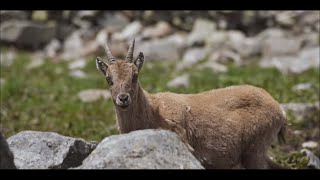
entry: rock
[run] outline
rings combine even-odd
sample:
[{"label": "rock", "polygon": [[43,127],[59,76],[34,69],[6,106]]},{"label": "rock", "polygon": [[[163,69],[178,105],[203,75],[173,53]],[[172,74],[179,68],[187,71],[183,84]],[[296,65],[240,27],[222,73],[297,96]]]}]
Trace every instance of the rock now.
[{"label": "rock", "polygon": [[93,20],[96,16],[98,13],[98,11],[94,10],[79,10],[81,11],[77,11],[77,15],[76,16],[81,19]]},{"label": "rock", "polygon": [[293,133],[294,135],[298,135],[299,136],[303,134],[303,131],[299,130],[294,130]]},{"label": "rock", "polygon": [[74,31],[65,41],[63,47],[63,51],[62,58],[66,60],[70,60],[75,59],[80,57],[80,53],[83,47],[84,47],[84,43],[81,37],[82,32],[80,31]]},{"label": "rock", "polygon": [[260,41],[268,39],[271,39],[282,38],[286,37],[286,32],[283,31],[283,30],[276,28],[268,28],[257,35],[257,39]]},{"label": "rock", "polygon": [[318,46],[319,47],[309,48],[305,48],[300,52],[299,57],[300,60],[292,67],[292,72],[296,73],[300,73],[305,71],[311,68],[319,68],[320,64],[320,55],[319,57],[320,51],[320,47]]},{"label": "rock", "polygon": [[296,91],[307,90],[312,88],[312,84],[310,83],[300,83],[302,84],[298,84],[292,87],[292,90]]},{"label": "rock", "polygon": [[173,35],[160,39],[154,39],[149,41],[145,41],[140,43],[136,43],[137,45],[134,54],[135,58],[137,56],[139,52],[143,52],[146,60],[151,60],[167,61],[165,60],[172,61],[179,60],[181,55],[181,52],[184,47],[186,47],[185,40],[185,36],[180,34],[173,34]]},{"label": "rock", "polygon": [[245,36],[241,31],[231,30],[229,31],[228,32],[228,40],[229,40],[231,44],[237,43],[243,41],[245,38]]},{"label": "rock", "polygon": [[257,40],[256,38],[247,38],[239,34],[240,35],[234,36],[234,35],[230,37],[230,33],[229,35],[229,41],[227,42],[227,46],[231,49],[238,53],[240,56],[245,58],[257,55],[261,52],[261,46]]},{"label": "rock", "polygon": [[90,29],[88,28],[92,27],[92,21],[84,20],[86,19],[81,19],[80,17],[76,16],[72,19],[72,24],[73,24],[79,29]]},{"label": "rock", "polygon": [[50,42],[50,40],[54,38],[55,34],[55,25],[53,24],[39,24],[27,21],[6,21],[2,23],[1,24],[0,31],[1,35],[0,40],[8,43],[12,43],[20,47],[30,48],[35,49],[39,48]]},{"label": "rock", "polygon": [[207,57],[209,53],[209,49],[203,48],[191,48],[193,49],[188,49],[185,53],[183,57],[182,63],[181,61],[177,66],[178,71],[179,70],[190,67],[198,63],[202,60],[203,60]]},{"label": "rock", "polygon": [[275,18],[278,23],[285,26],[292,26],[295,22],[293,18],[295,16],[296,12],[288,11],[283,11],[285,12],[280,12],[277,14],[276,14]]},{"label": "rock", "polygon": [[299,53],[298,57],[294,56],[286,56],[266,57],[262,58],[259,64],[262,67],[266,68],[270,67],[274,67],[278,69],[280,71],[284,73],[291,73],[298,74],[303,72],[311,68],[315,68],[319,67],[320,63],[319,54],[320,50],[319,47],[315,47],[317,48],[310,48],[304,49]]},{"label": "rock", "polygon": [[302,147],[305,148],[314,149],[318,147],[318,143],[314,141],[309,141],[302,143]]},{"label": "rock", "polygon": [[212,49],[214,50],[212,51],[217,51],[221,49],[225,48],[226,45],[229,38],[228,35],[229,34],[225,31],[217,31],[213,32],[208,36],[206,40],[206,44]]},{"label": "rock", "polygon": [[146,28],[145,29],[142,33],[142,36],[145,38],[160,38],[170,34],[172,31],[172,29],[169,23],[163,21],[159,21],[154,27],[150,27]]},{"label": "rock", "polygon": [[94,22],[97,17],[96,16],[98,13],[98,11],[90,10],[83,10],[81,11],[74,11],[75,15],[72,19],[73,24],[77,25],[81,29],[87,29],[91,28]]},{"label": "rock", "polygon": [[1,51],[0,54],[0,64],[1,66],[5,66],[7,67],[12,65],[16,56],[16,53],[14,51],[10,50],[9,50],[5,52]]},{"label": "rock", "polygon": [[214,22],[207,20],[201,19],[197,19],[194,24],[192,31],[189,36],[187,40],[189,46],[200,44],[203,44],[207,38],[208,37],[216,30],[216,26]]},{"label": "rock", "polygon": [[119,33],[115,33],[113,36],[114,39],[117,40],[121,41],[126,40],[130,40],[136,37],[133,37],[138,34],[142,29],[142,25],[139,21],[135,21],[129,24]]},{"label": "rock", "polygon": [[79,69],[80,69],[84,68],[86,64],[86,60],[83,58],[79,58],[81,59],[78,59],[74,61],[71,62],[68,67],[69,67],[70,70]]},{"label": "rock", "polygon": [[189,87],[189,78],[190,78],[188,74],[184,74],[184,75],[179,76],[173,79],[167,83],[167,86],[171,88],[175,88],[182,87],[186,88]]},{"label": "rock", "polygon": [[87,142],[83,140],[64,136],[51,132],[23,131],[7,139],[9,145],[15,156],[14,161],[18,169],[63,169],[80,166],[82,164],[82,160],[88,156],[95,148],[98,144],[94,142]]},{"label": "rock", "polygon": [[245,37],[245,36],[242,32],[238,31],[230,30],[232,31],[216,31],[211,34],[208,38],[206,42],[206,43],[212,50],[215,53],[219,51],[230,51],[230,50],[234,51],[242,57],[248,57],[256,55],[260,53],[261,49],[261,47],[257,38],[252,38]]},{"label": "rock", "polygon": [[207,68],[211,70],[214,73],[224,73],[228,71],[227,67],[225,65],[217,63],[218,62],[211,61],[209,61],[205,63],[198,66],[197,68],[200,70]]},{"label": "rock", "polygon": [[299,123],[310,117],[317,115],[320,109],[320,103],[319,101],[315,103],[293,103],[281,104],[281,107],[288,113],[293,113],[291,114],[295,117],[295,121],[298,123]]},{"label": "rock", "polygon": [[44,64],[44,58],[42,53],[35,53],[37,54],[33,55],[31,62],[26,66],[26,69],[29,70],[40,67],[41,66]]},{"label": "rock", "polygon": [[80,54],[79,52],[80,56],[79,57],[81,58],[86,57],[90,55],[95,55],[102,51],[104,48],[104,47],[98,44],[98,42],[94,40],[91,40],[87,42],[86,43],[83,48],[82,47]]},{"label": "rock", "polygon": [[76,28],[71,24],[64,22],[59,22],[59,24],[56,28],[56,38],[61,41],[63,41],[73,33],[71,32],[74,32]]},{"label": "rock", "polygon": [[52,39],[49,44],[48,43],[44,49],[44,52],[46,56],[46,57],[51,58],[53,58],[57,56],[57,52],[61,49],[61,45],[60,41],[56,39]]},{"label": "rock", "polygon": [[4,78],[0,78],[0,87],[4,85],[6,81]]},{"label": "rock", "polygon": [[77,78],[82,79],[87,77],[86,73],[79,69],[73,69],[75,70],[71,70],[69,74],[72,78],[73,77]]},{"label": "rock", "polygon": [[104,139],[90,155],[84,160],[82,165],[78,169],[204,169],[197,159],[191,154],[186,145],[182,143],[177,135],[171,131],[163,130],[157,130],[149,129],[147,130],[142,130],[136,131],[126,134],[110,136]]},{"label": "rock", "polygon": [[313,169],[320,169],[320,161],[318,157],[313,154],[313,152],[307,149],[303,149],[300,151],[306,153],[306,155],[309,159],[308,166],[309,167]]},{"label": "rock", "polygon": [[47,11],[39,10],[35,11],[33,11],[31,17],[32,20],[35,21],[44,21],[48,20],[48,15]]},{"label": "rock", "polygon": [[281,56],[277,57],[271,57],[273,58],[267,57],[263,57],[260,61],[259,66],[263,68],[269,68],[274,67],[278,69],[281,72],[285,74],[288,74],[291,70],[292,67],[296,61],[298,61],[296,57],[290,56]]},{"label": "rock", "polygon": [[271,57],[283,55],[295,55],[298,53],[301,46],[302,42],[301,40],[297,38],[293,39],[285,38],[281,38],[275,37],[277,38],[269,38],[265,40],[262,46],[263,55]]},{"label": "rock", "polygon": [[126,57],[128,49],[128,43],[122,41],[120,42],[115,42],[109,45],[108,44],[110,51],[111,51],[113,56],[117,58],[124,59]]},{"label": "rock", "polygon": [[6,140],[1,131],[0,129],[0,169],[16,169],[16,167],[14,163],[14,155],[10,149]]},{"label": "rock", "polygon": [[9,20],[23,20],[27,19],[27,17],[28,15],[26,11],[18,11],[1,10],[0,13],[1,19],[1,23],[2,23]]},{"label": "rock", "polygon": [[236,53],[232,51],[228,50],[223,50],[221,51],[214,52],[209,56],[208,61],[211,62],[215,62],[225,64],[229,63],[230,61],[235,64],[238,65],[242,64],[242,59],[239,54]]},{"label": "rock", "polygon": [[99,31],[96,36],[95,40],[99,46],[104,47],[105,45],[108,41],[108,33],[106,29],[103,29]]},{"label": "rock", "polygon": [[82,102],[91,102],[95,101],[99,99],[103,99],[108,100],[111,96],[111,92],[110,94],[109,90],[93,89],[87,89],[89,90],[84,90],[78,93],[78,96]]},{"label": "rock", "polygon": [[302,43],[304,46],[305,47],[315,47],[320,45],[319,42],[319,33],[317,32],[313,32],[315,33],[310,33],[302,34]]},{"label": "rock", "polygon": [[302,16],[301,17],[299,21],[299,25],[303,27],[305,26],[316,25],[314,24],[319,23],[320,19],[319,15],[319,11],[310,11],[308,12],[304,11]]},{"label": "rock", "polygon": [[97,19],[99,20],[97,21],[100,26],[105,27],[106,31],[109,32],[116,32],[122,30],[129,22],[128,18],[123,15],[122,13],[116,12],[104,12],[101,18]]}]

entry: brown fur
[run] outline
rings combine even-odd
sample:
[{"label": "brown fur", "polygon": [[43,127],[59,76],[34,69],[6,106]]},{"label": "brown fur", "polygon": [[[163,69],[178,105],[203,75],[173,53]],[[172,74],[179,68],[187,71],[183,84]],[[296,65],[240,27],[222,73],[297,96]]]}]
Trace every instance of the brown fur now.
[{"label": "brown fur", "polygon": [[[264,90],[260,88],[248,85],[236,86],[212,90],[196,94],[179,94],[168,92],[150,94],[141,88],[139,82],[132,84],[132,75],[138,72],[138,68],[133,63],[121,60],[119,60],[107,66],[106,76],[112,76],[113,84],[110,88],[117,115],[117,119],[121,133],[126,133],[137,130],[162,128],[176,132],[194,155],[201,162],[205,168],[257,168],[261,169],[272,168],[281,168],[267,157],[267,151],[270,146],[277,136],[283,136],[285,129],[286,119],[284,114],[278,103]],[[126,110],[118,106],[116,102],[117,95],[121,92],[130,93],[131,103]]]}]

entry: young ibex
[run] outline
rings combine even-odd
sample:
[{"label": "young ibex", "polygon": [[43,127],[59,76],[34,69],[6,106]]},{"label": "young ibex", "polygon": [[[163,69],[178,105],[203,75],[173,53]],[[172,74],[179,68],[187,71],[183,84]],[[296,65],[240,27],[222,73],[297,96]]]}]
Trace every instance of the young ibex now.
[{"label": "young ibex", "polygon": [[155,129],[160,128],[173,131],[178,134],[198,160],[202,163],[205,168],[280,168],[280,166],[269,159],[267,155],[267,150],[273,142],[276,137],[282,139],[285,131],[286,118],[285,114],[277,102],[263,89],[249,85],[235,86],[207,91],[197,94],[179,94],[167,92],[150,94],[142,88],[138,80],[138,75],[144,63],[144,56],[141,51],[137,58],[133,61],[133,54],[135,42],[134,39],[130,46],[125,60],[115,60],[106,44],[105,48],[109,64],[104,63],[101,58],[97,57],[96,62],[97,68],[102,72],[106,79],[111,92],[114,105],[116,111],[119,128],[121,133],[126,133],[137,130],[146,129]]}]

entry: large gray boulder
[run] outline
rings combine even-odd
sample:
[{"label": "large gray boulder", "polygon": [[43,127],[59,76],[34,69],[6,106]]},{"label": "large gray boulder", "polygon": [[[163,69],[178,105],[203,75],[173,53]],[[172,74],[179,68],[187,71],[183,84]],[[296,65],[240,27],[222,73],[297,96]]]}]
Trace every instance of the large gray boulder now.
[{"label": "large gray boulder", "polygon": [[56,133],[50,132],[23,131],[11,137],[7,140],[10,147],[14,155],[14,161],[18,169],[64,169],[81,165],[83,159],[84,159],[94,150],[98,143],[92,142],[85,142],[84,140],[63,136]]},{"label": "large gray boulder", "polygon": [[176,34],[171,35],[164,38],[158,39],[154,39],[147,41],[143,41],[136,46],[135,49],[134,56],[137,57],[139,52],[143,52],[146,60],[151,61],[155,60],[162,61],[176,61],[180,59],[183,49],[187,46],[185,41],[186,37],[185,35],[176,33]]},{"label": "large gray boulder", "polygon": [[97,147],[83,162],[79,169],[204,169],[200,163],[191,153],[186,146],[175,133],[165,130],[154,130],[150,129],[148,130],[141,130],[121,135],[116,135],[105,138]]},{"label": "large gray boulder", "polygon": [[16,169],[16,167],[14,163],[14,156],[10,149],[6,140],[1,131],[0,132],[0,169]]},{"label": "large gray boulder", "polygon": [[290,73],[299,74],[309,69],[314,68],[318,68],[320,64],[320,56],[319,58],[320,48],[318,47],[313,47],[311,48],[305,48],[300,51],[298,55],[282,56],[278,56],[270,57],[266,56],[261,59],[259,65],[264,68],[274,67],[278,69],[280,72],[285,73]]},{"label": "large gray boulder", "polygon": [[56,29],[54,24],[40,24],[32,22],[27,21],[11,20],[13,21],[8,21],[1,23],[0,32],[1,35],[0,38],[1,41],[14,44],[20,47],[33,48],[33,49],[40,48],[48,43],[52,39],[53,39],[55,35]]},{"label": "large gray boulder", "polygon": [[202,19],[197,19],[194,23],[192,31],[188,37],[187,41],[189,46],[195,45],[199,45],[204,43],[208,37],[209,36],[216,30],[216,25],[213,21]]}]

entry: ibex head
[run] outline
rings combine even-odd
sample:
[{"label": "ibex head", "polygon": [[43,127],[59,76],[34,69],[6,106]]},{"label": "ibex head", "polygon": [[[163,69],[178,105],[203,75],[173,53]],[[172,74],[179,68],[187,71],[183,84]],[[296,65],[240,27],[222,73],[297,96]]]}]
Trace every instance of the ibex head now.
[{"label": "ibex head", "polygon": [[126,110],[130,106],[131,102],[136,100],[137,93],[139,85],[138,82],[138,74],[144,62],[144,56],[142,52],[140,52],[137,58],[133,62],[133,56],[135,41],[134,39],[130,46],[125,60],[116,60],[111,53],[107,45],[105,45],[105,49],[109,63],[107,64],[103,62],[101,58],[97,57],[96,60],[96,66],[103,74],[106,78],[107,83],[110,89],[113,101],[116,106],[121,107],[118,109]]}]

